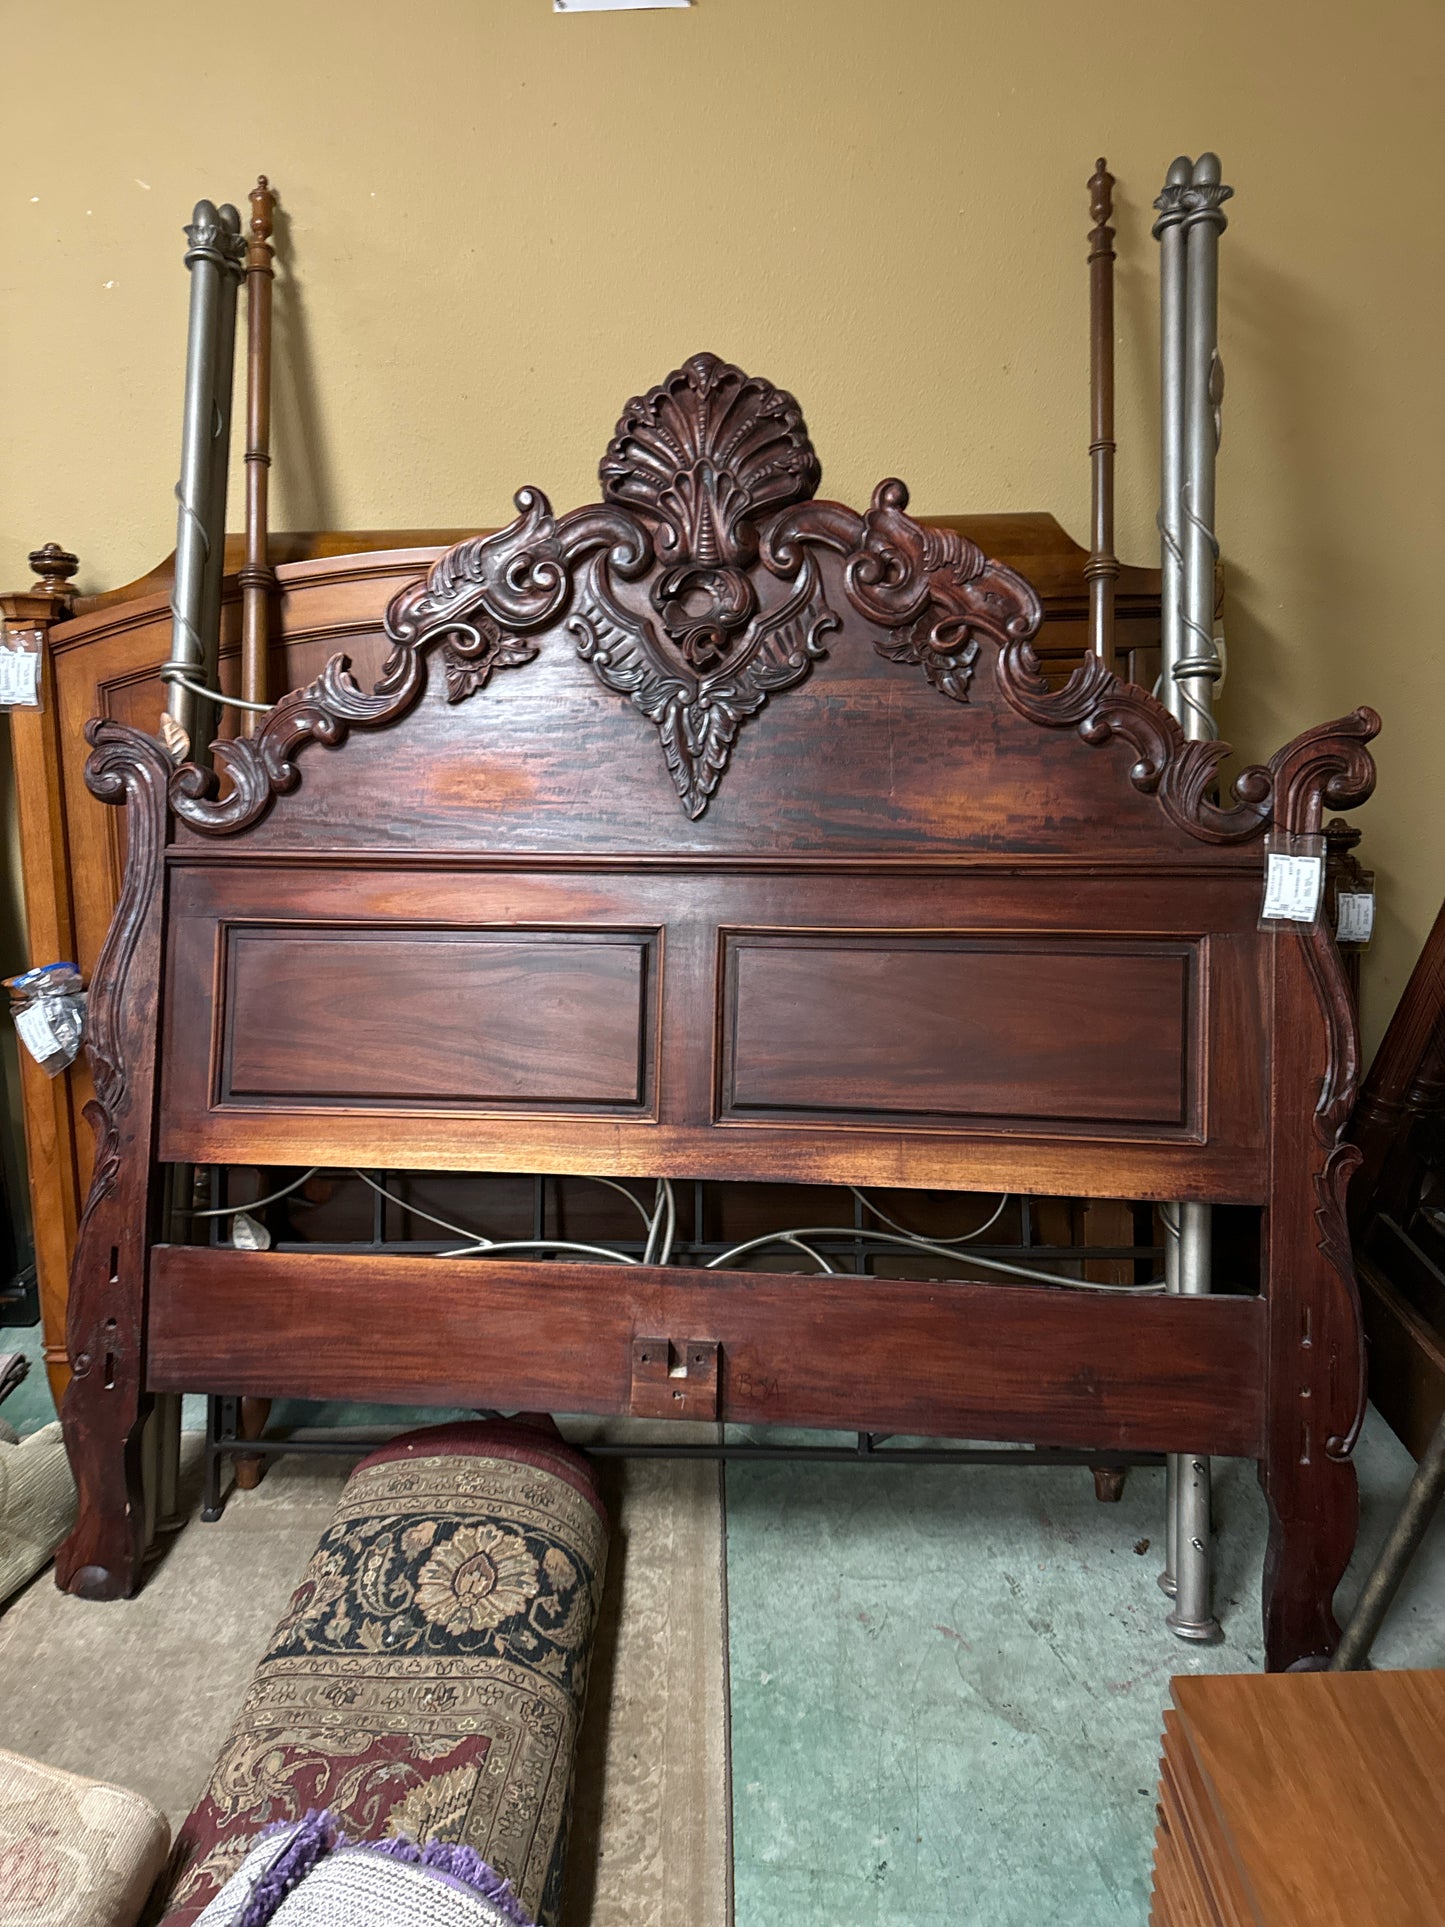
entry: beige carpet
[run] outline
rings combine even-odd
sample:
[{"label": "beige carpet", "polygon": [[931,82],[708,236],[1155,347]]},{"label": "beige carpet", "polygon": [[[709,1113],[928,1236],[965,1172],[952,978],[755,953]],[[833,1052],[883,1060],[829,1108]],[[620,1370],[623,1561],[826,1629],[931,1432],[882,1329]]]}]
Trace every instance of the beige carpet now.
[{"label": "beige carpet", "polygon": [[[730,1784],[728,1767],[724,1519],[721,1468],[716,1462],[632,1459],[602,1461],[604,1488],[615,1523],[601,1625],[580,1749],[563,1927],[726,1927],[731,1918]],[[626,1428],[631,1439],[710,1442],[718,1428],[691,1424],[633,1425]],[[564,1424],[570,1437],[618,1436],[621,1428]]]},{"label": "beige carpet", "polygon": [[[565,1927],[726,1927],[730,1916],[723,1527],[718,1466],[672,1461],[608,1461],[603,1472],[615,1529],[578,1774]],[[0,1747],[143,1792],[178,1824],[200,1793],[257,1661],[334,1507],[351,1461],[294,1458],[276,1463],[257,1492],[232,1495],[218,1524],[191,1523],[173,1539],[136,1600],[97,1605],[60,1595],[48,1568],[0,1614]],[[188,1436],[182,1486],[194,1505],[198,1440]]]}]

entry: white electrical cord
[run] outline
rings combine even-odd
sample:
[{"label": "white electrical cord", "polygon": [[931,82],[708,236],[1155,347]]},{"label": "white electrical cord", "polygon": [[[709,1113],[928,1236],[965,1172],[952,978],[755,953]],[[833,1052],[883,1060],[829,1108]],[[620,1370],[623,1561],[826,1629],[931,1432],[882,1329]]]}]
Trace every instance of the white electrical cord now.
[{"label": "white electrical cord", "polygon": [[[1000,1198],[998,1206],[985,1223],[972,1232],[954,1237],[933,1239],[932,1243],[950,1246],[967,1243],[980,1238],[997,1223],[1011,1199],[1011,1194],[1004,1193]],[[903,1236],[912,1238],[922,1235],[912,1231],[888,1216],[859,1187],[849,1186],[850,1192],[884,1225]]]},{"label": "white electrical cord", "polygon": [[[999,1259],[960,1253],[956,1248],[980,1237],[996,1224],[1011,1198],[1004,1193],[992,1215],[978,1229],[954,1238],[934,1240],[909,1232],[887,1215],[858,1187],[848,1186],[850,1193],[891,1230],[883,1231],[860,1227],[805,1226],[785,1228],[736,1244],[707,1262],[706,1269],[725,1268],[753,1251],[782,1243],[804,1252],[826,1275],[841,1275],[806,1238],[832,1237],[918,1251],[956,1260],[963,1256],[969,1264],[1062,1289],[1156,1296],[1165,1289],[1163,1279],[1129,1287],[1061,1277]],[[650,1212],[629,1188],[607,1177],[576,1173],[623,1195],[637,1210],[648,1230],[641,1260],[611,1248],[565,1239],[492,1240],[405,1201],[359,1168],[351,1166],[351,1174],[406,1213],[469,1240],[467,1244],[436,1255],[446,1257],[511,1254],[522,1252],[571,1252],[629,1265],[669,1265],[676,1240],[676,1201],[672,1182],[666,1179],[656,1180],[654,1209]],[[187,1211],[179,1214],[193,1218],[236,1217],[287,1197],[324,1167],[316,1166],[276,1192],[244,1204]],[[1163,1214],[1168,1233],[1177,1238],[1179,1229]]]},{"label": "white electrical cord", "polygon": [[[961,1253],[917,1236],[902,1236],[850,1227],[804,1226],[764,1235],[737,1245],[708,1261],[707,1269],[726,1266],[752,1251],[777,1242],[798,1243],[804,1237],[836,1237],[842,1239],[862,1239],[891,1246],[916,1249],[934,1255],[959,1260]],[[1164,1292],[1164,1280],[1152,1280],[1143,1285],[1125,1286],[1104,1284],[1093,1281],[1063,1278],[999,1260],[968,1253],[966,1262],[991,1270],[1043,1283],[1059,1289],[1093,1291],[1129,1295],[1154,1295]]]},{"label": "white electrical cord", "polygon": [[240,1204],[202,1209],[192,1209],[178,1210],[176,1215],[191,1218],[209,1218],[234,1217],[243,1212],[250,1212],[289,1196],[323,1167],[312,1167],[293,1182],[267,1196]]}]

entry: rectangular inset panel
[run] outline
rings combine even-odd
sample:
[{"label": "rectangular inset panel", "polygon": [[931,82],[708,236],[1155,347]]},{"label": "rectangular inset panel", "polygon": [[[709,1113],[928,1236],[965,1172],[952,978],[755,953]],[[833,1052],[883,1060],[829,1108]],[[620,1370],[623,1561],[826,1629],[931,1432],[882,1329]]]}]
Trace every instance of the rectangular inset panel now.
[{"label": "rectangular inset panel", "polygon": [[463,1107],[482,1105],[635,1110],[647,1103],[653,934],[637,932],[232,925],[225,928],[225,996],[218,1101]]},{"label": "rectangular inset panel", "polygon": [[818,1115],[863,1124],[909,1119],[921,1123],[1083,1121],[1128,1126],[1181,1127],[1189,1116],[1191,944],[1129,940],[803,932],[781,936],[736,933],[725,938],[722,1116]]}]

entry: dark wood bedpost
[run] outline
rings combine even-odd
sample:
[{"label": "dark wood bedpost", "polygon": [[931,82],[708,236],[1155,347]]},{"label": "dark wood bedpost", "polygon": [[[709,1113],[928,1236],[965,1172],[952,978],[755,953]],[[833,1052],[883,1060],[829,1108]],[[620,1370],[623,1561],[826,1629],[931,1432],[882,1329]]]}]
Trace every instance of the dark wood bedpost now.
[{"label": "dark wood bedpost", "polygon": [[[1360,1068],[1356,1015],[1337,947],[1323,914],[1312,923],[1275,926],[1266,950],[1272,1043],[1270,1068],[1271,1153],[1264,1227],[1265,1287],[1269,1318],[1265,1443],[1260,1472],[1270,1512],[1264,1591],[1264,1631],[1268,1669],[1314,1668],[1325,1664],[1340,1636],[1332,1600],[1353,1548],[1358,1520],[1357,1481],[1351,1458],[1365,1400],[1364,1350],[1358,1293],[1345,1214],[1345,1192],[1361,1153],[1343,1138]],[[1289,837],[1320,835],[1325,806],[1349,809],[1366,800],[1374,784],[1373,764],[1364,746],[1378,731],[1379,717],[1364,709],[1299,738],[1273,761],[1275,831]]]},{"label": "dark wood bedpost", "polygon": [[[251,208],[245,270],[247,298],[247,435],[245,455],[245,556],[239,579],[242,595],[241,696],[247,703],[266,703],[269,661],[268,600],[276,585],[269,561],[269,503],[271,360],[271,300],[274,250],[270,244],[276,199],[264,174],[249,195]],[[241,711],[241,734],[254,735],[259,712],[249,709]]]},{"label": "dark wood bedpost", "polygon": [[167,789],[174,767],[161,741],[107,719],[88,725],[87,785],[101,801],[127,804],[128,845],[122,891],[93,979],[85,1038],[96,1094],[85,1113],[96,1134],[95,1169],[71,1269],[67,1337],[73,1376],[61,1409],[67,1448],[79,1489],[78,1522],[56,1555],[56,1582],[65,1590],[94,1600],[127,1597],[137,1589],[145,1546],[140,1432],[153,1400],[144,1391],[146,1276],[161,1188],[153,1181],[157,1024],[161,987],[164,851],[168,818]]},{"label": "dark wood bedpost", "polygon": [[1091,551],[1084,569],[1089,598],[1089,649],[1109,668],[1114,669],[1114,604],[1119,565],[1114,548],[1114,386],[1114,230],[1111,225],[1114,179],[1101,156],[1089,184],[1092,227],[1089,235],[1091,444]]}]

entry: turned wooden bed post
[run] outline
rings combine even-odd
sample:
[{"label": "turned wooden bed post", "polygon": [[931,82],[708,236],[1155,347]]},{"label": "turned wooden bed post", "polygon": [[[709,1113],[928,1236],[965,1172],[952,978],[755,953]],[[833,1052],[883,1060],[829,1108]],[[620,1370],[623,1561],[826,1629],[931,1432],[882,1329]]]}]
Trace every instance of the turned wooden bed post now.
[{"label": "turned wooden bed post", "polygon": [[[269,563],[268,503],[270,454],[272,248],[270,244],[276,197],[264,174],[249,195],[251,208],[245,270],[247,301],[247,437],[245,455],[245,558],[239,577],[242,596],[241,695],[247,703],[264,704],[268,699],[268,600],[276,585]],[[257,725],[257,710],[241,710],[241,734],[253,736]]]},{"label": "turned wooden bed post", "polygon": [[[273,250],[271,242],[276,196],[264,174],[249,195],[251,210],[245,269],[247,304],[247,434],[245,454],[245,555],[239,578],[242,600],[242,627],[240,661],[241,695],[247,704],[262,705],[268,701],[269,639],[269,600],[277,584],[269,563],[269,511]],[[243,1399],[239,1408],[242,1437],[260,1437],[269,1415],[269,1400]],[[263,1458],[237,1458],[232,1469],[238,1489],[255,1489],[264,1473]],[[255,734],[261,711],[250,707],[239,710],[241,734],[249,737]]]},{"label": "turned wooden bed post", "polygon": [[1089,236],[1091,442],[1091,551],[1084,569],[1089,599],[1089,648],[1109,669],[1114,667],[1114,604],[1119,565],[1114,549],[1114,265],[1114,230],[1111,225],[1114,179],[1101,156],[1088,185],[1091,197],[1090,211],[1094,224]]}]

